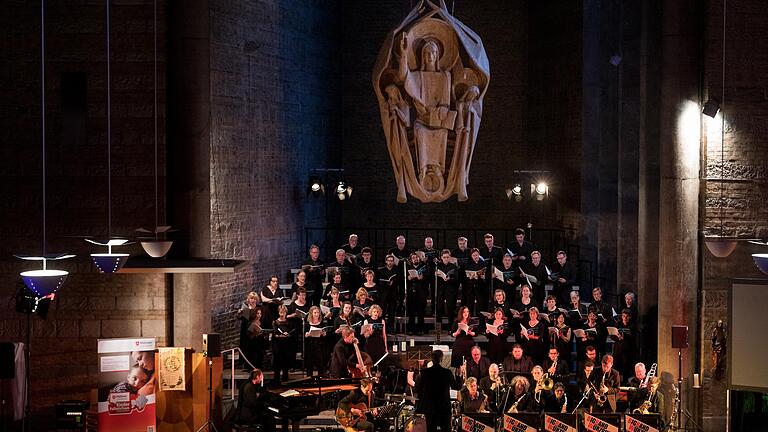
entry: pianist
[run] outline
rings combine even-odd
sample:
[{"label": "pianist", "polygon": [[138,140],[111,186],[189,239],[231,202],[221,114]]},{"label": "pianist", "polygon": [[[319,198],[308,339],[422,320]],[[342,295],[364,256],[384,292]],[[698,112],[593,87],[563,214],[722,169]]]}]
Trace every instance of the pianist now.
[{"label": "pianist", "polygon": [[235,424],[254,426],[260,424],[263,432],[274,432],[276,428],[275,423],[275,417],[281,404],[280,397],[268,391],[263,385],[263,372],[259,369],[254,369],[251,373],[248,381],[242,386],[239,396],[237,414],[235,417]]}]

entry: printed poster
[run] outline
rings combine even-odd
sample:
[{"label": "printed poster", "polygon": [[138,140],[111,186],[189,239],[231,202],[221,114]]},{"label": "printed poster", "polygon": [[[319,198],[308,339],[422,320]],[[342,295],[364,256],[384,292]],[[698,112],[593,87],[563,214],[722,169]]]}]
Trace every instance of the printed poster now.
[{"label": "printed poster", "polygon": [[155,432],[156,425],[155,354],[156,342],[154,338],[133,338],[129,339],[99,339],[98,344],[99,368],[98,415],[98,431],[103,432]]}]

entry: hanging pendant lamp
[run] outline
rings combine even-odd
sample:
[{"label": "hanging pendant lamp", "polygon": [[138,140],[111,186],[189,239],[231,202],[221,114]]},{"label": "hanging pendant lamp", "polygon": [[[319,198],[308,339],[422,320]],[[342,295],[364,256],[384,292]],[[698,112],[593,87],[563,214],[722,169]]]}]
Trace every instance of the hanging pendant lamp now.
[{"label": "hanging pendant lamp", "polygon": [[58,291],[65,281],[68,275],[67,271],[51,269],[47,269],[47,261],[59,260],[75,257],[70,254],[60,254],[46,255],[47,246],[46,231],[46,168],[45,97],[45,1],[41,0],[41,7],[41,116],[42,190],[42,256],[14,255],[21,259],[31,261],[42,261],[42,270],[21,271],[20,275],[24,283],[36,296],[41,297],[47,296]]}]

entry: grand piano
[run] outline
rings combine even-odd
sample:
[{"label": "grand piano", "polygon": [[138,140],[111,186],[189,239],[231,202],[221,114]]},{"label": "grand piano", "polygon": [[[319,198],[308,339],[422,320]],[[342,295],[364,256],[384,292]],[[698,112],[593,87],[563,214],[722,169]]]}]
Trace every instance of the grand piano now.
[{"label": "grand piano", "polygon": [[351,391],[359,386],[359,379],[330,379],[307,378],[300,380],[294,381],[271,391],[280,396],[281,404],[275,416],[281,420],[284,432],[288,432],[290,423],[292,432],[298,432],[301,422],[309,416],[316,415],[325,410],[335,409],[339,401]]}]

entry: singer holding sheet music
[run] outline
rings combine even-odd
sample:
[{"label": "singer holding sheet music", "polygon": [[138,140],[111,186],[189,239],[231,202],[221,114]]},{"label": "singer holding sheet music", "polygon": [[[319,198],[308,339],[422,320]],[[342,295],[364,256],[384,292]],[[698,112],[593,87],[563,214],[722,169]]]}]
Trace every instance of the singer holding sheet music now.
[{"label": "singer holding sheet music", "polygon": [[292,368],[296,358],[295,348],[297,344],[295,335],[294,324],[287,318],[288,308],[284,305],[278,306],[278,318],[273,321],[272,324],[274,330],[273,337],[273,362],[274,380],[276,385],[280,385],[281,380],[289,380],[289,369]]},{"label": "singer holding sheet music", "polygon": [[525,272],[521,276],[521,283],[528,283],[532,290],[532,296],[536,299],[543,299],[546,294],[545,285],[548,279],[547,274],[547,268],[544,263],[541,262],[541,254],[537,249],[530,253],[530,258],[529,262],[524,262],[519,268]]},{"label": "singer holding sheet music", "polygon": [[538,365],[542,364],[547,352],[549,344],[548,341],[548,330],[547,326],[544,322],[539,320],[539,312],[537,307],[531,307],[528,311],[528,320],[523,319],[520,325],[521,327],[519,333],[523,347],[530,356],[534,364]]},{"label": "singer holding sheet music", "polygon": [[379,280],[378,282],[379,288],[378,304],[383,308],[383,317],[386,317],[389,326],[389,330],[394,330],[394,326],[398,300],[401,296],[402,289],[400,289],[400,285],[401,275],[398,269],[395,265],[395,258],[392,254],[385,257],[385,266],[380,267],[377,272]]},{"label": "singer holding sheet music", "polygon": [[614,334],[610,336],[614,341],[613,351],[615,366],[622,376],[631,376],[633,373],[634,365],[637,360],[636,350],[637,332],[637,328],[629,309],[622,309],[620,317],[616,325]]},{"label": "singer holding sheet music", "polygon": [[457,368],[462,365],[463,361],[469,358],[472,348],[475,344],[474,337],[476,334],[472,326],[470,312],[468,306],[463,306],[459,308],[456,319],[452,327],[452,334],[455,340],[452,350],[451,362],[451,366]]},{"label": "singer holding sheet music", "polygon": [[319,246],[313,244],[309,249],[309,256],[302,264],[301,269],[306,272],[306,280],[313,287],[313,295],[311,299],[312,304],[318,304],[322,288],[322,282],[326,275],[325,272],[324,262],[319,257]]},{"label": "singer holding sheet music", "polygon": [[448,248],[441,251],[440,261],[436,266],[435,270],[437,282],[436,290],[437,288],[435,309],[436,329],[444,317],[453,317],[455,312],[459,286],[459,269]]},{"label": "singer holding sheet music", "polygon": [[470,255],[470,258],[464,266],[465,273],[465,277],[462,288],[462,305],[468,306],[470,310],[475,312],[484,311],[487,304],[487,293],[485,289],[484,273],[486,272],[486,268],[485,263],[481,261],[480,251],[476,248],[473,248]]},{"label": "singer holding sheet music", "polygon": [[363,275],[365,280],[361,287],[365,289],[367,294],[371,301],[375,304],[378,297],[378,286],[376,280],[375,272],[372,270],[366,270]]},{"label": "singer holding sheet music", "polygon": [[576,274],[572,264],[567,261],[567,254],[562,250],[557,252],[556,256],[557,262],[552,266],[550,279],[553,283],[553,291],[558,299],[558,304],[565,305],[569,303],[569,295],[576,280]]},{"label": "singer holding sheet music", "polygon": [[407,330],[409,334],[415,334],[420,335],[424,333],[424,318],[426,307],[428,294],[427,275],[429,271],[427,264],[422,262],[416,253],[412,253],[409,258],[409,262],[406,268],[408,281],[407,286],[407,307],[408,319]]},{"label": "singer holding sheet music", "polygon": [[312,377],[315,370],[320,376],[324,375],[327,362],[326,336],[328,329],[318,306],[312,306],[309,311],[304,324],[305,348],[304,356],[306,360],[305,363],[306,375]]},{"label": "singer holding sheet music", "polygon": [[387,345],[387,336],[385,326],[385,321],[382,317],[382,310],[380,306],[374,304],[369,310],[369,317],[364,320],[361,328],[363,337],[367,340],[365,344],[365,350],[370,356],[374,363],[381,359],[388,350]]},{"label": "singer holding sheet music", "polygon": [[507,339],[509,335],[508,322],[505,316],[503,308],[496,308],[494,312],[493,319],[485,323],[485,334],[488,340],[488,344],[487,353],[489,358],[492,363],[502,363],[509,350]]},{"label": "singer holding sheet music", "polygon": [[501,247],[494,245],[494,236],[489,233],[485,233],[484,238],[485,246],[480,250],[480,254],[484,261],[486,270],[484,274],[484,280],[482,286],[482,292],[478,294],[476,299],[478,308],[477,311],[482,311],[487,310],[487,306],[490,300],[490,296],[493,288],[493,281],[494,279],[493,268],[501,265],[504,254]]},{"label": "singer holding sheet music", "polygon": [[496,269],[502,273],[501,281],[498,277],[493,279],[494,285],[494,292],[499,289],[503,289],[507,298],[513,298],[516,292],[515,288],[518,280],[517,275],[519,268],[513,264],[513,257],[509,254],[505,254],[500,264],[495,265]]},{"label": "singer holding sheet music", "polygon": [[265,322],[270,322],[278,317],[278,307],[283,304],[280,292],[279,294],[279,285],[277,275],[271,275],[268,284],[263,288],[261,290],[260,294],[262,303],[266,305],[265,312]]}]

